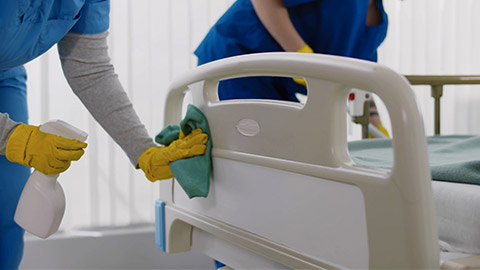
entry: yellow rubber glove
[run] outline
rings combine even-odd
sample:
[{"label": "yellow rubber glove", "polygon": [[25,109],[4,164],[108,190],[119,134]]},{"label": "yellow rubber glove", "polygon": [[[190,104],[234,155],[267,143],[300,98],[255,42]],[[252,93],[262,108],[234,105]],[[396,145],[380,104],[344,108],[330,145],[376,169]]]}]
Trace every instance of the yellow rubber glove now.
[{"label": "yellow rubber glove", "polygon": [[58,174],[68,169],[72,161],[79,160],[84,153],[84,149],[88,145],[82,141],[68,139],[55,135],[43,132],[39,130],[39,126],[21,124],[14,129],[7,142],[6,149],[6,157],[9,161],[21,164],[28,167],[32,167],[45,174]]},{"label": "yellow rubber glove", "polygon": [[[386,138],[390,138],[390,136],[388,132],[382,124],[378,124],[380,125],[375,126],[380,132],[386,136]],[[368,134],[368,138],[376,138],[373,134],[369,133]]]},{"label": "yellow rubber glove", "polygon": [[[305,53],[314,53],[313,49],[307,44],[306,43],[303,47],[296,51],[296,52]],[[303,86],[306,87],[306,83],[304,79],[300,78],[293,78],[294,82]]]},{"label": "yellow rubber glove", "polygon": [[206,150],[206,143],[208,139],[208,135],[201,132],[203,131],[199,128],[192,131],[186,138],[181,131],[179,135],[179,138],[166,147],[156,146],[148,149],[138,158],[139,166],[144,172],[148,180],[152,182],[159,180],[174,178],[170,169],[169,164],[171,162],[204,154]]}]

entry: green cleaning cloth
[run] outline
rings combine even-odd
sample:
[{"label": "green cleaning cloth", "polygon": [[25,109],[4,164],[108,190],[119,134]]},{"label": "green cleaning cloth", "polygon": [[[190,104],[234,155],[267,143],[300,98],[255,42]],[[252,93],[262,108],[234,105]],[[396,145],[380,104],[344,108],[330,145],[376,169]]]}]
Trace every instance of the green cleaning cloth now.
[{"label": "green cleaning cloth", "polygon": [[[473,184],[480,184],[480,136],[433,136],[427,138],[427,147],[432,178],[434,180]],[[393,162],[393,156],[391,139],[374,139],[370,140],[365,140],[349,142],[349,151],[353,161],[357,164],[362,166],[384,168],[391,169]]]},{"label": "green cleaning cloth", "polygon": [[206,151],[204,155],[196,156],[191,158],[183,159],[170,163],[170,168],[174,176],[189,197],[189,198],[202,197],[207,197],[209,191],[210,181],[210,174],[212,165],[211,158],[211,135],[206,117],[198,108],[190,104],[189,103],[185,118],[180,122],[180,126],[170,125],[164,128],[155,138],[156,142],[163,145],[168,145],[179,137],[180,127],[185,137],[194,130],[199,128],[208,135],[208,140],[206,144]]}]

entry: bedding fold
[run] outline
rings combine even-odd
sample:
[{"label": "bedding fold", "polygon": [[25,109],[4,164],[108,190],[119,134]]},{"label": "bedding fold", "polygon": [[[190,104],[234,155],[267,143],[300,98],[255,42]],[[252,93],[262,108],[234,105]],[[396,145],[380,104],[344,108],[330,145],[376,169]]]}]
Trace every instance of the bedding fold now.
[{"label": "bedding fold", "polygon": [[[450,136],[435,136],[427,137],[427,148],[432,177],[433,180],[473,184],[480,185],[480,136],[462,135],[454,135]],[[391,169],[393,162],[392,142],[391,139],[371,139],[367,140],[353,141],[348,144],[349,151],[353,161],[360,166],[373,167]]]}]

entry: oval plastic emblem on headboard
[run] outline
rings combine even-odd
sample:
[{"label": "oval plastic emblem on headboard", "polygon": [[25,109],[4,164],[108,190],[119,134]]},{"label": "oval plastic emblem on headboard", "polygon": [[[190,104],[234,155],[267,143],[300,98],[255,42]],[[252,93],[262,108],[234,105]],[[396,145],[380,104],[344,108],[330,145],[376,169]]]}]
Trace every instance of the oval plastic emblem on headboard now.
[{"label": "oval plastic emblem on headboard", "polygon": [[245,136],[253,136],[257,135],[260,131],[260,127],[257,121],[254,120],[249,118],[243,118],[237,122],[236,127],[239,132],[240,133]]}]

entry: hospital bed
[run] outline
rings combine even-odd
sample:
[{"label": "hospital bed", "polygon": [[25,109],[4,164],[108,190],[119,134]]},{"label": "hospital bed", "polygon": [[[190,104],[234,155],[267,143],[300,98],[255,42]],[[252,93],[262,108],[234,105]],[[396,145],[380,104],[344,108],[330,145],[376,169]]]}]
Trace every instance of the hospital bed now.
[{"label": "hospital bed", "polygon": [[[191,103],[202,110],[208,119],[211,133],[213,166],[209,195],[205,198],[189,198],[175,179],[161,182],[160,199],[156,201],[156,244],[161,251],[172,253],[194,250],[199,251],[235,269],[362,269],[373,268],[422,269],[452,269],[478,263],[478,258],[465,255],[470,262],[452,261],[448,256],[441,260],[437,227],[432,196],[432,188],[423,123],[409,82],[402,76],[379,64],[334,56],[287,53],[268,53],[229,58],[198,67],[173,82],[169,90],[165,113],[165,124],[178,124],[182,117],[186,92],[191,93]],[[391,118],[394,165],[391,170],[362,167],[353,162],[348,152],[346,134],[346,98],[352,87],[374,92],[384,103]],[[305,104],[267,100],[244,100],[218,101],[217,86],[219,81],[233,77],[264,76],[304,77],[308,85],[308,97]]]}]

